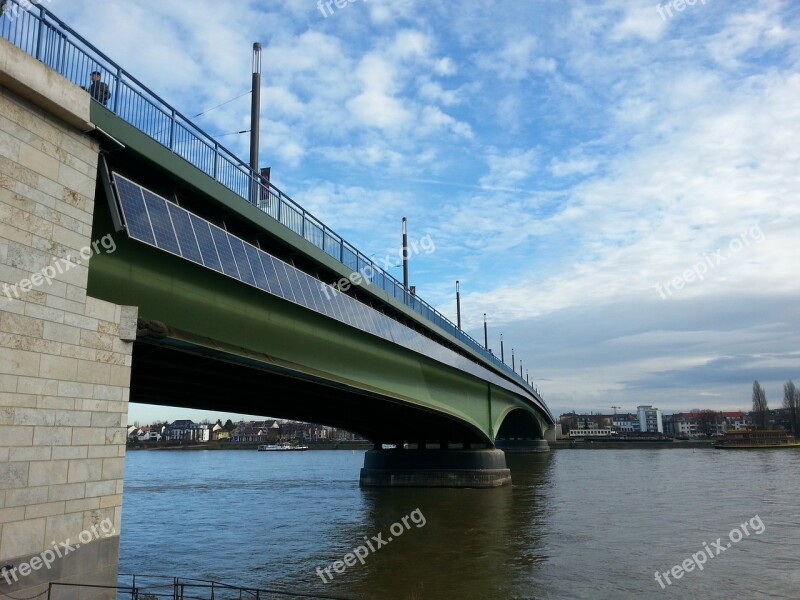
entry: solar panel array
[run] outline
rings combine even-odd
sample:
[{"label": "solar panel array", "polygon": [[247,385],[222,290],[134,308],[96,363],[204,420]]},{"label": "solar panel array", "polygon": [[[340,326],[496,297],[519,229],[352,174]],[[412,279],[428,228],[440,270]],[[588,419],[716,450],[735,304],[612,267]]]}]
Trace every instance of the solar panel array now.
[{"label": "solar panel array", "polygon": [[511,390],[518,391],[517,387],[480,365],[410,328],[235,236],[115,172],[113,178],[121,206],[124,220],[130,237],[257,288],[261,290],[367,332]]}]

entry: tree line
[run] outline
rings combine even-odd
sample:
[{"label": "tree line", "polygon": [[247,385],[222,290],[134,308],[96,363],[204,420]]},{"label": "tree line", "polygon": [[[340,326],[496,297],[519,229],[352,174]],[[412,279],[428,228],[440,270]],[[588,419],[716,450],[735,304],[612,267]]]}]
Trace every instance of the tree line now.
[{"label": "tree line", "polygon": [[[784,416],[783,423],[790,428],[796,436],[800,431],[800,390],[798,390],[791,379],[784,384],[784,396],[783,400]],[[752,400],[753,404],[753,423],[760,428],[766,428],[769,421],[769,410],[765,391],[757,379],[753,384]]]}]

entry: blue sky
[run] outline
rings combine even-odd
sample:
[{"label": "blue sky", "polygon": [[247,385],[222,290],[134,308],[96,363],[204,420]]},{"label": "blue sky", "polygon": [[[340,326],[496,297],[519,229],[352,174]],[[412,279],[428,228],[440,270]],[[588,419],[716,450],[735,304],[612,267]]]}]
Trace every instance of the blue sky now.
[{"label": "blue sky", "polygon": [[[437,249],[411,257],[411,281],[421,295],[455,320],[454,281],[461,280],[464,325],[481,340],[483,312],[489,315],[490,345],[498,350],[500,333],[524,362],[554,413],[653,404],[665,410],[749,408],[752,380],[764,383],[771,406],[781,405],[783,381],[800,378],[798,244],[800,172],[800,4],[778,0],[699,0],[680,11],[671,3],[633,0],[583,1],[559,0],[515,1],[359,0],[321,11],[314,0],[267,2],[192,0],[73,2],[50,0],[48,7],[189,117],[249,91],[252,42],[263,44],[261,155],[277,186],[369,255],[398,255],[401,217],[408,216],[412,240],[429,234]],[[225,134],[249,128],[248,94],[196,119],[209,134]],[[218,138],[244,158],[248,156],[248,135]],[[131,421],[166,414],[151,407],[131,406]]]}]

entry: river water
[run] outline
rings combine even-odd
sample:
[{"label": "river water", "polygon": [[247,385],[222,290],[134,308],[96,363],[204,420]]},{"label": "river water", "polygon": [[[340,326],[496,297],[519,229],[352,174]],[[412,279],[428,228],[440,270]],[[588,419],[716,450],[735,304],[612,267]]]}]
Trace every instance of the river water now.
[{"label": "river water", "polygon": [[[119,572],[215,579],[246,586],[282,588],[340,598],[411,599],[469,599],[800,598],[800,451],[747,451],[626,449],[622,450],[559,450],[543,455],[509,457],[514,486],[492,490],[446,489],[359,489],[358,478],[364,452],[338,451],[267,453],[252,451],[142,451],[127,453]],[[339,565],[340,572],[323,570],[362,544],[365,564]],[[688,559],[687,568],[677,579],[671,570]]]}]

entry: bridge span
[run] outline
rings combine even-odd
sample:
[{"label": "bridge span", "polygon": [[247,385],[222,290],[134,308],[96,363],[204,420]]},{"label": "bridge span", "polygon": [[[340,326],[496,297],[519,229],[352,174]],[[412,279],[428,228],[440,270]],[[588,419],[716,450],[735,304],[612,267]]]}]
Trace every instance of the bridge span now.
[{"label": "bridge span", "polygon": [[[361,485],[494,487],[511,483],[501,446],[518,451],[543,451],[554,419],[540,395],[525,379],[367,257],[247,166],[41,5],[0,20],[0,395],[0,565],[26,564],[58,540],[77,536],[101,522],[114,523],[116,533],[59,562],[58,571],[35,570],[8,585],[0,578],[0,591],[36,590],[49,581],[79,581],[88,573],[101,582],[116,579],[128,401],[264,415],[328,424],[356,432],[376,443],[361,472]],[[92,70],[101,72],[112,94],[106,105],[93,99],[79,85]],[[343,292],[325,285],[343,278],[358,283]]]}]

